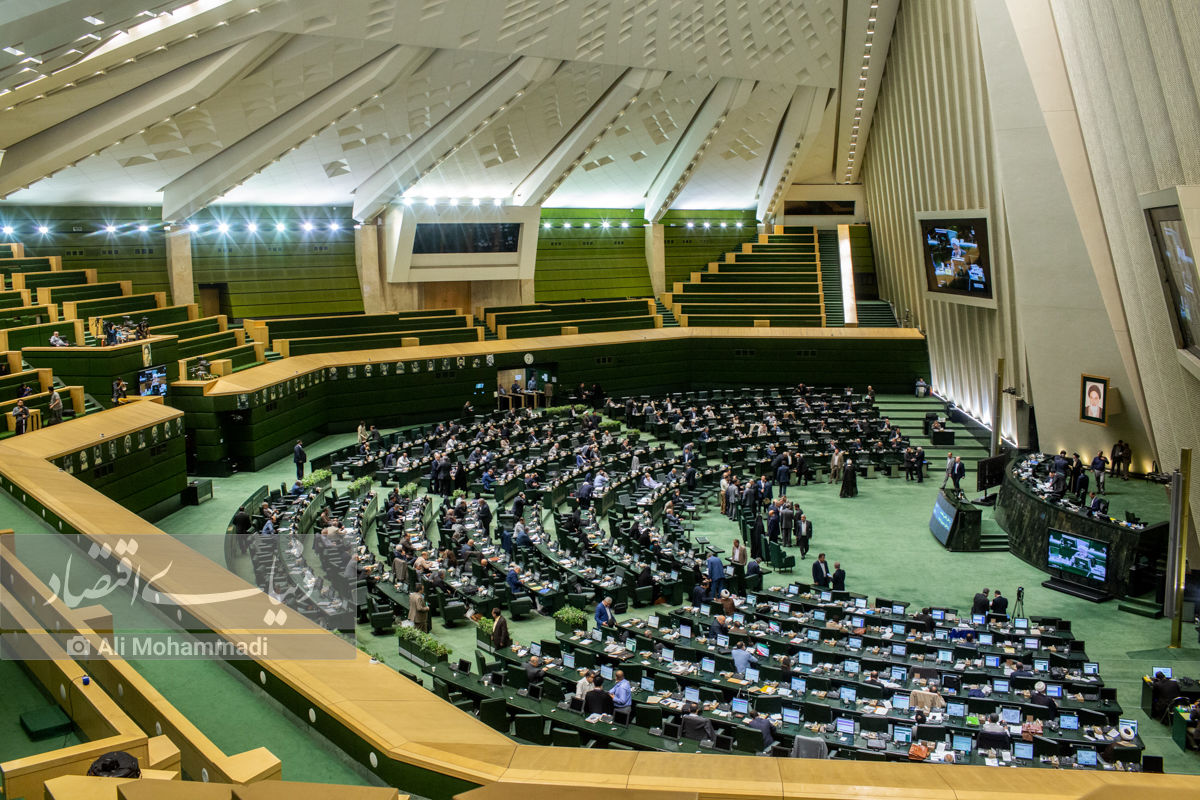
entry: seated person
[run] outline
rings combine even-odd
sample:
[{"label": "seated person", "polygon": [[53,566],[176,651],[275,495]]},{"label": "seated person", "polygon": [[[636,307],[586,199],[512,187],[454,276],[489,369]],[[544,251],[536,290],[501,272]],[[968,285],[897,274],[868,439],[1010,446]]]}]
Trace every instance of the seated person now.
[{"label": "seated person", "polygon": [[1152,716],[1156,719],[1161,719],[1168,707],[1174,699],[1180,696],[1181,691],[1179,683],[1172,678],[1167,678],[1162,671],[1156,673],[1152,681]]},{"label": "seated person", "polygon": [[759,716],[755,710],[751,707],[746,714],[746,725],[761,732],[764,750],[770,748],[776,741],[774,735],[775,731],[775,727],[767,717],[763,716]]},{"label": "seated person", "polygon": [[681,737],[701,741],[710,741],[715,739],[716,734],[711,721],[699,715],[699,706],[693,703],[688,703],[683,708],[683,715],[681,719]]},{"label": "seated person", "polygon": [[537,655],[531,657],[525,665],[525,670],[527,681],[530,685],[539,684],[542,682],[546,674],[546,670],[540,666],[540,659]]},{"label": "seated person", "polygon": [[1034,686],[1033,691],[1030,696],[1030,702],[1039,705],[1044,706],[1050,709],[1052,714],[1058,714],[1058,707],[1056,701],[1052,698],[1046,695],[1046,684],[1042,681],[1038,681]]}]

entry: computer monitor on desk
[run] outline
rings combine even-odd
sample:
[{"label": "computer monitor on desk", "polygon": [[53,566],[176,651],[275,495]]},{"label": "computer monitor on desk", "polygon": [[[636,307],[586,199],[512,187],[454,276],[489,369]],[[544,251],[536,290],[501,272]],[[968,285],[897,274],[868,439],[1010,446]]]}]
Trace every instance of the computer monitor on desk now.
[{"label": "computer monitor on desk", "polygon": [[700,695],[698,687],[689,687],[684,688],[684,697],[685,701],[693,703],[700,703]]},{"label": "computer monitor on desk", "polygon": [[1164,677],[1169,679],[1173,678],[1173,667],[1166,667],[1160,666],[1151,668],[1150,676],[1155,677],[1160,673],[1162,673]]},{"label": "computer monitor on desk", "polygon": [[749,702],[746,698],[734,697],[731,702],[731,709],[733,713],[743,715],[747,713],[749,709]]}]

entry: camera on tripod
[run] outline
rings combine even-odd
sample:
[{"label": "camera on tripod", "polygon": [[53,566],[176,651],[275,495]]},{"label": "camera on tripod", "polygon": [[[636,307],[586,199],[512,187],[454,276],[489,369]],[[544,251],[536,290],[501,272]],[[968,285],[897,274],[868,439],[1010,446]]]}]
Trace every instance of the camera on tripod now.
[{"label": "camera on tripod", "polygon": [[1023,601],[1024,597],[1024,587],[1019,586],[1017,589],[1017,593],[1016,597],[1018,601]]}]

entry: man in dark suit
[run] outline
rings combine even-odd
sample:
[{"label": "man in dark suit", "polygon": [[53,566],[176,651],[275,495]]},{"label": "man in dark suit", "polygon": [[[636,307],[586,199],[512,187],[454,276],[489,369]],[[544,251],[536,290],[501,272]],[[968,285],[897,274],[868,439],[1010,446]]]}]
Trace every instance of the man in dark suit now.
[{"label": "man in dark suit", "polygon": [[522,519],[526,500],[524,492],[520,492],[517,496],[512,505],[511,510],[514,519]]},{"label": "man in dark suit", "polygon": [[825,587],[829,586],[830,580],[830,574],[829,567],[826,561],[825,553],[820,553],[817,560],[812,567],[812,572],[813,582],[816,586]]},{"label": "man in dark suit", "polygon": [[596,674],[593,684],[594,688],[584,696],[583,713],[586,717],[596,713],[612,715],[614,711],[614,702],[611,694],[603,689],[604,681],[603,676]]},{"label": "man in dark suit", "polygon": [[540,660],[538,656],[531,656],[530,660],[525,664],[525,670],[527,681],[530,685],[540,684],[546,676],[546,670],[540,666]]},{"label": "man in dark suit", "polygon": [[801,552],[801,559],[805,558],[809,548],[813,530],[811,521],[807,519],[806,515],[800,514],[799,518],[796,522],[796,536]]},{"label": "man in dark suit", "polygon": [[775,728],[773,724],[765,717],[758,716],[754,708],[747,711],[746,720],[746,726],[757,730],[762,734],[763,750],[770,748],[776,741],[774,736]]},{"label": "man in dark suit", "polygon": [[960,480],[966,476],[966,469],[960,457],[956,457],[951,467],[950,476],[955,490],[960,490]]},{"label": "man in dark suit", "polygon": [[1008,603],[1008,599],[1002,596],[1001,590],[995,590],[993,599],[991,603],[991,613],[1001,615],[1007,615]]},{"label": "man in dark suit", "polygon": [[585,509],[589,508],[594,492],[594,486],[589,475],[589,477],[586,478],[577,491],[576,495],[579,507]]},{"label": "man in dark suit", "polygon": [[1162,671],[1156,673],[1152,681],[1152,716],[1156,719],[1160,719],[1171,702],[1182,693],[1178,682],[1172,678],[1168,678]]},{"label": "man in dark suit", "polygon": [[477,510],[477,515],[485,538],[490,540],[490,526],[493,518],[493,514],[487,502],[481,498],[476,498]]},{"label": "man in dark suit", "polygon": [[793,534],[795,515],[793,507],[791,503],[784,503],[779,511],[780,527],[780,533],[783,546],[788,547],[792,546],[793,542]]},{"label": "man in dark suit", "polygon": [[241,553],[244,554],[247,552],[250,540],[249,535],[249,530],[251,526],[251,518],[246,511],[244,506],[241,506],[233,517],[232,522],[234,527],[235,539]]},{"label": "man in dark suit", "polygon": [[778,543],[780,539],[780,520],[776,511],[773,507],[768,513],[766,530],[768,538],[773,542]]},{"label": "man in dark suit", "polygon": [[1049,708],[1052,715],[1056,715],[1058,711],[1057,702],[1046,694],[1046,684],[1042,681],[1037,681],[1030,696],[1031,703]]},{"label": "man in dark suit", "polygon": [[834,562],[834,570],[831,577],[831,586],[834,591],[845,591],[845,585],[846,573],[841,567],[840,562]]},{"label": "man in dark suit", "polygon": [[681,734],[683,738],[699,741],[714,740],[716,735],[711,721],[699,715],[699,708],[693,703],[689,703],[683,708],[684,714],[681,719]]},{"label": "man in dark suit", "polygon": [[981,614],[986,615],[990,607],[990,600],[989,589],[985,587],[981,592],[977,594],[973,597],[971,615]]},{"label": "man in dark suit", "polygon": [[298,440],[294,448],[293,460],[295,464],[298,479],[302,479],[304,475],[304,465],[307,460],[306,453],[302,445],[302,441]]}]

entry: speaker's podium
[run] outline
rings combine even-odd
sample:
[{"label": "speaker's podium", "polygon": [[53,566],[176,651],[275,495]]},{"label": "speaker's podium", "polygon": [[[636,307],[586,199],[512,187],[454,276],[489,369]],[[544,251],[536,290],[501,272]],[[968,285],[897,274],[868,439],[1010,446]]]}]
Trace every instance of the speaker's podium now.
[{"label": "speaker's podium", "polygon": [[939,492],[930,521],[930,531],[941,544],[951,551],[978,551],[981,545],[982,511],[970,503],[956,490],[943,488]]}]

